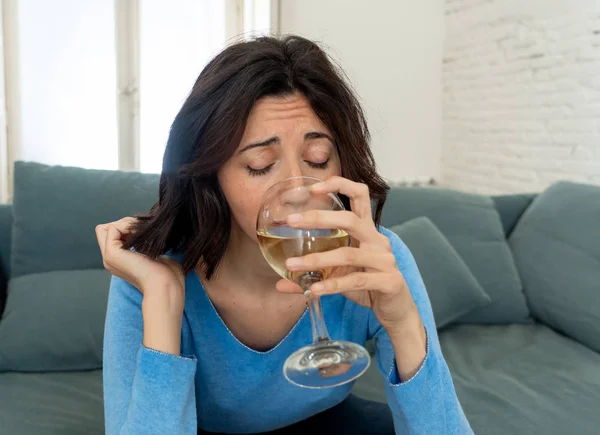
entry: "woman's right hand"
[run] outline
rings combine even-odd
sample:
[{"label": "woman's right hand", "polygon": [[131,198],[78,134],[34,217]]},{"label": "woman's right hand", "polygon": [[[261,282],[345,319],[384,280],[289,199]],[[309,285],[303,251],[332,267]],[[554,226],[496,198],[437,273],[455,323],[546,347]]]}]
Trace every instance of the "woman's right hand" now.
[{"label": "woman's right hand", "polygon": [[164,256],[155,260],[139,253],[123,249],[124,240],[131,232],[131,227],[136,218],[127,217],[117,221],[96,226],[96,233],[97,239],[102,254],[104,267],[112,274],[128,282],[134,286],[143,294],[142,311],[144,322],[144,345],[150,348],[164,352],[179,355],[181,325],[185,300],[185,276],[179,263],[174,259]]},{"label": "woman's right hand", "polygon": [[184,276],[181,267],[177,261],[165,256],[155,260],[138,253],[123,249],[124,240],[131,234],[131,226],[137,220],[131,217],[127,217],[120,220],[106,224],[98,225],[95,230],[103,259],[104,266],[110,273],[127,281],[136,287],[144,294],[157,284],[171,287],[175,286],[184,287]]}]

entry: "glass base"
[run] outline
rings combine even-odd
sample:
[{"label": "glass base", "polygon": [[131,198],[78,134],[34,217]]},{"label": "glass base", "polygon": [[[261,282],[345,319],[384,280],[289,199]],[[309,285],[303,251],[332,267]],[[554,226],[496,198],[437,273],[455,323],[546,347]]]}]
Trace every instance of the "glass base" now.
[{"label": "glass base", "polygon": [[326,341],[318,344],[304,347],[293,353],[285,362],[283,370],[284,375],[289,382],[302,387],[311,388],[323,388],[339,386],[352,381],[356,379],[366,371],[370,364],[370,356],[365,348],[355,343],[344,341]]}]

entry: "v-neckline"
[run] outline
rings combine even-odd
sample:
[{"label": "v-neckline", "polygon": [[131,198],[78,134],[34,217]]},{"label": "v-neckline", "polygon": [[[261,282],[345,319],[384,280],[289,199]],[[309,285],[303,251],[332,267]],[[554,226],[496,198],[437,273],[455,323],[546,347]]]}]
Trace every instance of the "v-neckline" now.
[{"label": "v-neckline", "polygon": [[273,347],[265,351],[260,351],[252,348],[240,341],[236,335],[229,328],[219,313],[207,292],[196,270],[193,270],[194,276],[201,289],[204,297],[205,297],[209,304],[213,313],[218,319],[221,324],[238,345],[239,344],[244,348],[256,354],[263,355],[267,355],[277,350],[292,334],[298,328],[300,323],[308,316],[308,307],[306,307],[302,314],[284,337]]}]

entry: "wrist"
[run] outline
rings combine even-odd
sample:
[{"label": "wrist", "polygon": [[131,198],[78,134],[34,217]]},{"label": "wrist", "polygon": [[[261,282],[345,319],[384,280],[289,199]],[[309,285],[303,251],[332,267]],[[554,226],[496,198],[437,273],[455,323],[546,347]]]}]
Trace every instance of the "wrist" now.
[{"label": "wrist", "polygon": [[402,294],[394,297],[392,300],[385,302],[385,306],[388,307],[388,312],[379,314],[378,319],[390,337],[397,333],[401,335],[412,329],[415,329],[421,321],[419,312],[415,303],[410,294],[407,296]]},{"label": "wrist", "polygon": [[177,300],[166,293],[145,294],[142,302],[143,328],[143,344],[147,347],[159,351],[175,355],[180,355],[181,336],[181,332],[183,313],[183,302]]},{"label": "wrist", "polygon": [[151,349],[175,355],[180,355],[182,315],[178,317],[172,316],[168,316],[161,313],[147,311],[143,313],[144,324],[143,331],[143,345]]},{"label": "wrist", "polygon": [[418,312],[410,315],[407,319],[390,330],[386,330],[392,344],[399,376],[402,381],[409,379],[418,371],[426,357],[427,349],[427,337],[425,329]]},{"label": "wrist", "polygon": [[143,294],[142,307],[142,311],[152,312],[156,311],[160,311],[176,317],[182,315],[185,301],[185,291],[178,285],[172,282],[164,283],[155,282],[149,285],[143,285],[140,289]]}]

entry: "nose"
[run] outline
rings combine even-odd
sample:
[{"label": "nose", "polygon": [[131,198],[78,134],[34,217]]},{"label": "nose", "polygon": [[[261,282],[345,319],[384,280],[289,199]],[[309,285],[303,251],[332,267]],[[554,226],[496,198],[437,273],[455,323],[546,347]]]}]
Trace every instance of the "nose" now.
[{"label": "nose", "polygon": [[303,170],[301,163],[295,159],[290,159],[286,162],[285,169],[283,174],[284,178],[297,177],[307,175]]}]

